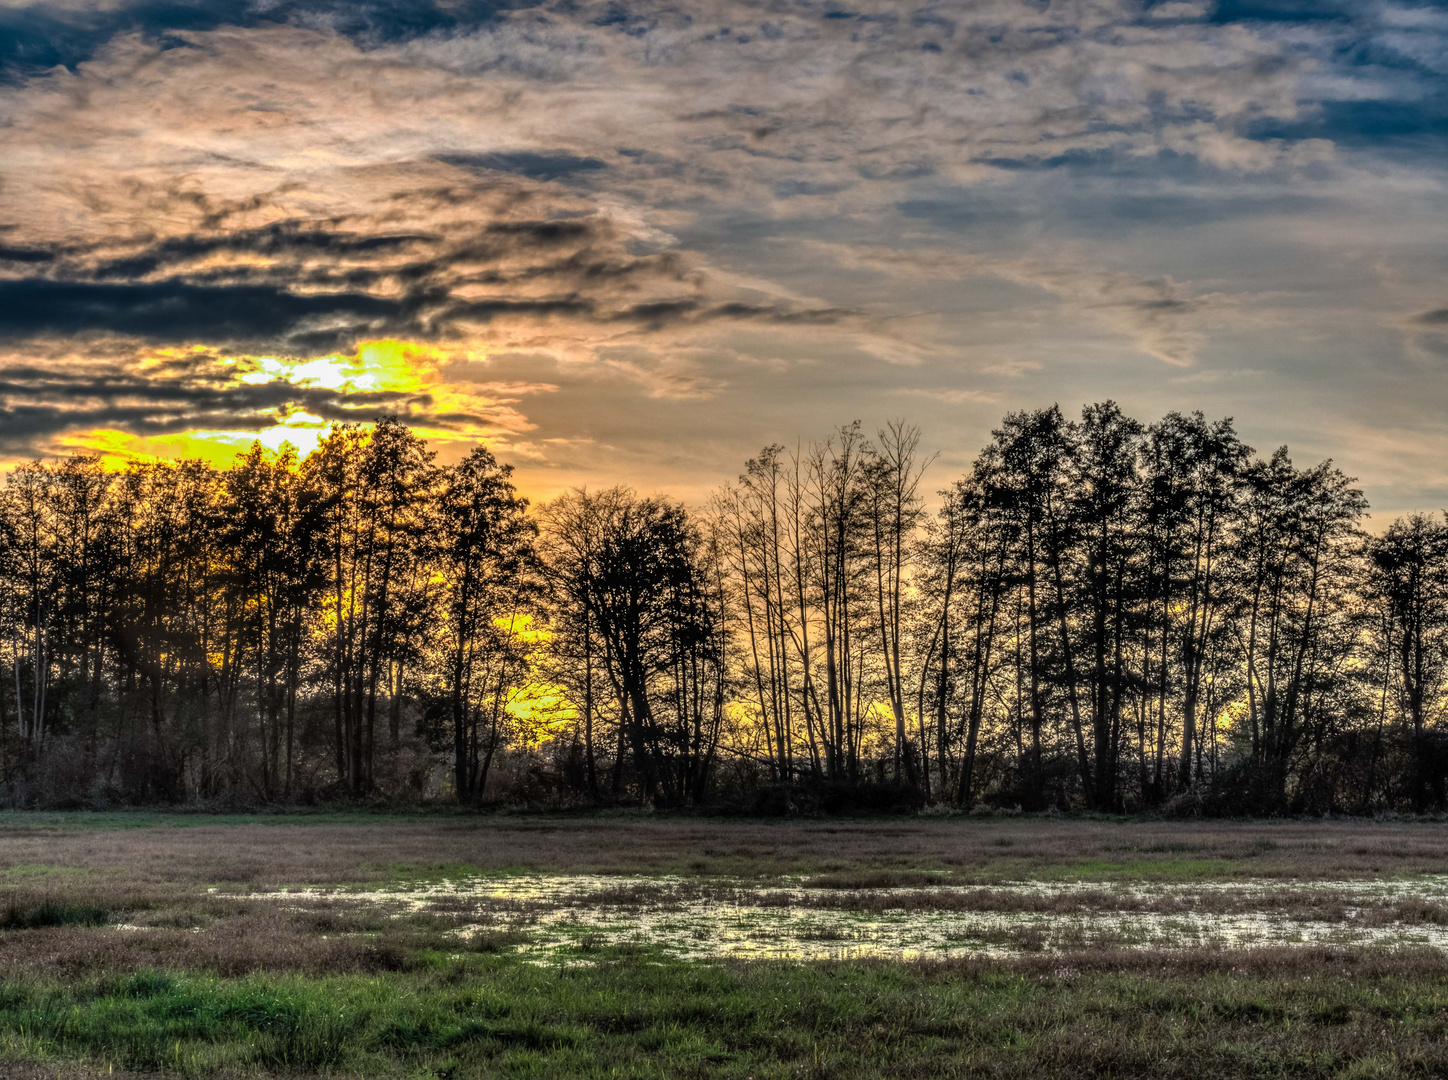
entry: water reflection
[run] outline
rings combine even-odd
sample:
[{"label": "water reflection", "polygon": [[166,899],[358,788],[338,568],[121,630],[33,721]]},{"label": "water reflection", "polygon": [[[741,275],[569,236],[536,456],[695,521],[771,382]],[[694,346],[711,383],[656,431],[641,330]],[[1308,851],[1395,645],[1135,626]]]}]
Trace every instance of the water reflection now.
[{"label": "water reflection", "polygon": [[1020,882],[991,886],[941,886],[845,891],[791,883],[761,889],[742,882],[706,884],[686,879],[571,875],[452,880],[366,891],[307,890],[262,894],[295,902],[337,901],[380,906],[395,913],[437,911],[463,917],[460,937],[523,931],[518,951],[542,957],[579,957],[605,948],[652,947],[686,959],[750,958],[807,960],[855,958],[915,959],[987,954],[1002,955],[1093,946],[1136,948],[1244,947],[1325,945],[1448,948],[1448,927],[1438,921],[1439,905],[1448,905],[1448,878],[1298,882],[1230,881],[1182,884],[1139,882]]}]

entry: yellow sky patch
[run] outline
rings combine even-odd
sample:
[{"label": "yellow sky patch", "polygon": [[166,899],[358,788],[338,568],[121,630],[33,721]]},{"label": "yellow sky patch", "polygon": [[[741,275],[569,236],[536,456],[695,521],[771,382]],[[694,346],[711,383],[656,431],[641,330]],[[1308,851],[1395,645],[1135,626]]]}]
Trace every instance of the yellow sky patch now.
[{"label": "yellow sky patch", "polygon": [[98,455],[107,469],[120,469],[135,461],[195,459],[221,469],[233,467],[239,454],[245,454],[255,441],[271,452],[278,452],[284,443],[290,443],[302,458],[315,449],[330,427],[328,422],[306,413],[298,412],[288,416],[285,422],[257,431],[198,430],[158,436],[143,436],[115,429],[100,429],[68,435],[56,440],[57,449],[66,454]]},{"label": "yellow sky patch", "polygon": [[248,358],[237,365],[243,369],[238,381],[249,384],[264,384],[281,380],[302,387],[314,386],[345,392],[388,392],[415,393],[433,388],[443,381],[438,365],[448,358],[443,351],[430,345],[395,339],[382,339],[362,343],[354,354],[331,354],[304,360],[266,356]]},{"label": "yellow sky patch", "polygon": [[[280,382],[301,388],[322,388],[342,395],[384,393],[411,395],[427,393],[435,411],[477,415],[496,410],[499,403],[472,384],[448,384],[443,367],[453,356],[432,345],[396,339],[381,339],[361,343],[353,354],[340,353],[302,359],[272,356],[244,356],[217,358],[234,382],[254,386]],[[128,462],[171,459],[199,459],[219,468],[229,467],[256,442],[274,453],[288,442],[302,459],[316,449],[333,422],[301,410],[277,410],[274,424],[255,430],[197,429],[164,435],[146,436],[107,427],[60,436],[53,446],[63,454],[98,454],[108,468],[123,468]],[[491,423],[460,429],[439,429],[413,424],[414,432],[433,443],[475,443],[496,433]],[[207,351],[200,346],[189,349],[157,349],[142,368],[162,368],[189,353]],[[357,421],[368,427],[386,407],[357,409]]]}]

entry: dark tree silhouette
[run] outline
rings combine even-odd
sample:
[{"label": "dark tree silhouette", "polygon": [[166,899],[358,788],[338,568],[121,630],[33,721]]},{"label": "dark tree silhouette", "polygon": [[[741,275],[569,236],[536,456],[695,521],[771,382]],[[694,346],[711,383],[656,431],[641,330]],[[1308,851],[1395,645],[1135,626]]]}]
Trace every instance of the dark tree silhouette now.
[{"label": "dark tree silhouette", "polygon": [[511,469],[480,447],[448,466],[399,421],[335,426],[307,458],[254,446],[223,471],[195,461],[138,463],[110,472],[94,457],[24,464],[9,473],[0,500],[0,775],[12,805],[447,798],[470,806],[510,799],[689,806],[717,797],[763,808],[950,804],[1214,813],[1437,811],[1448,805],[1448,523],[1413,514],[1367,536],[1363,494],[1329,462],[1300,469],[1283,449],[1259,459],[1228,421],[1175,412],[1148,427],[1106,401],[1069,420],[1057,406],[1007,416],[969,469],[929,503],[919,431],[897,421],[868,439],[856,422],[807,447],[768,446],[700,512],[622,487],[566,494],[534,512],[515,490]]}]

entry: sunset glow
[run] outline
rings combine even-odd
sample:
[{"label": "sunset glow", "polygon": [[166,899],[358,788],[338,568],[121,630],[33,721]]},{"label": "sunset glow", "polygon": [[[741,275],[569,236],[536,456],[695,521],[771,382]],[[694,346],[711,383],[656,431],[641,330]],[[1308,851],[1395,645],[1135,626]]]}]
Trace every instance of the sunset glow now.
[{"label": "sunset glow", "polygon": [[[221,379],[250,387],[281,386],[323,390],[336,394],[344,410],[350,397],[372,395],[404,403],[404,410],[419,397],[456,420],[446,426],[416,425],[418,432],[442,447],[494,439],[511,427],[526,428],[520,421],[509,424],[506,409],[499,408],[516,388],[449,382],[444,367],[458,359],[444,350],[424,343],[389,339],[361,342],[354,351],[306,358],[245,356],[220,359]],[[362,407],[326,418],[287,403],[273,410],[274,423],[254,428],[218,429],[201,428],[156,435],[101,428],[64,434],[57,438],[53,449],[62,454],[99,455],[108,467],[119,468],[131,461],[197,459],[225,468],[256,441],[273,453],[290,444],[305,459],[337,421],[371,425],[376,412]],[[207,354],[203,346],[190,349],[162,350],[146,366],[154,370],[189,354]],[[488,418],[504,416],[503,424]],[[525,388],[535,393],[547,387]]]},{"label": "sunset glow", "polygon": [[908,16],[896,4],[763,6],[735,0],[690,13],[651,3],[530,4],[495,10],[421,3],[405,18],[388,4],[200,5],[178,26],[149,5],[27,3],[0,93],[7,147],[0,165],[0,323],[4,460],[92,451],[112,461],[197,455],[221,465],[252,440],[309,451],[327,424],[399,415],[453,460],[481,441],[509,458],[530,495],[627,480],[700,502],[763,444],[809,442],[841,423],[910,416],[940,452],[938,483],[976,452],[1005,411],[1114,398],[1135,416],[1194,409],[1232,417],[1251,446],[1293,445],[1304,458],[1335,457],[1384,515],[1448,500],[1443,273],[1448,24],[1438,7],[1416,3],[1289,5],[1130,2],[929,4]]},{"label": "sunset glow", "polygon": [[1448,0],[0,0],[0,887],[0,1074],[32,1078],[432,1078],[1220,1078],[1448,1075]]}]

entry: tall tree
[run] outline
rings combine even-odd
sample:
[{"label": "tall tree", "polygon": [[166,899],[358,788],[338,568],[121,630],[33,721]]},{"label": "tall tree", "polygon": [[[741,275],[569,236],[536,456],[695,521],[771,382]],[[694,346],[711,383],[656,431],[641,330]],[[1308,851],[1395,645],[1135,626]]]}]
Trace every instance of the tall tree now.
[{"label": "tall tree", "polygon": [[1427,515],[1415,514],[1396,520],[1383,535],[1368,541],[1369,570],[1368,591],[1383,604],[1389,670],[1395,672],[1401,713],[1411,734],[1414,766],[1411,781],[1412,808],[1421,811],[1427,806],[1426,748],[1422,740],[1429,723],[1441,713],[1445,674],[1448,669],[1448,524]]},{"label": "tall tree", "polygon": [[[597,493],[574,491],[545,508],[545,558],[549,580],[575,619],[563,624],[564,631],[596,630],[602,653],[599,662],[616,701],[620,726],[619,758],[626,738],[640,795],[645,801],[677,805],[698,801],[706,790],[722,726],[727,683],[718,576],[709,569],[714,554],[682,506],[661,499],[641,498],[625,488]],[[587,608],[589,622],[581,628],[575,613]]]},{"label": "tall tree", "polygon": [[[925,515],[919,489],[923,473],[929,462],[919,460],[920,430],[897,420],[878,433],[878,445],[866,468],[871,534],[870,558],[876,603],[877,626],[885,687],[895,727],[895,776],[913,788],[924,788],[928,798],[928,766],[918,759],[907,728],[905,678],[902,661],[903,615],[910,563],[914,556],[915,538]],[[927,751],[922,717],[920,717],[919,755]]]},{"label": "tall tree", "polygon": [[1088,644],[1093,773],[1087,796],[1100,809],[1117,806],[1117,766],[1123,706],[1127,689],[1126,648],[1137,597],[1136,584],[1141,490],[1137,468],[1143,425],[1125,416],[1113,401],[1086,407],[1073,441],[1069,487],[1074,529],[1081,539],[1084,566],[1081,579],[1083,636]]},{"label": "tall tree", "polygon": [[1294,468],[1284,446],[1267,461],[1254,463],[1247,472],[1249,488],[1237,549],[1244,613],[1239,630],[1244,639],[1251,750],[1259,785],[1254,797],[1262,807],[1285,808],[1292,763],[1324,692],[1320,679],[1336,670],[1334,648],[1345,648],[1346,640],[1330,633],[1344,617],[1342,579],[1353,574],[1359,539],[1358,524],[1367,502],[1349,478],[1326,462],[1304,471]]},{"label": "tall tree", "polygon": [[[527,664],[507,623],[532,601],[535,524],[526,517],[527,501],[518,496],[511,480],[513,467],[499,464],[485,447],[476,447],[462,462],[444,472],[438,517],[437,564],[444,583],[443,609],[448,666],[447,687],[452,722],[454,788],[459,802],[470,803],[481,800],[492,758],[498,747],[502,697],[510,680],[519,678]],[[590,730],[588,754],[592,777],[593,750]]]}]

